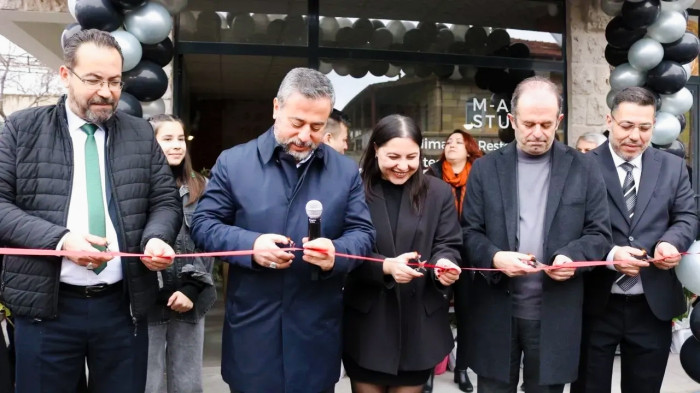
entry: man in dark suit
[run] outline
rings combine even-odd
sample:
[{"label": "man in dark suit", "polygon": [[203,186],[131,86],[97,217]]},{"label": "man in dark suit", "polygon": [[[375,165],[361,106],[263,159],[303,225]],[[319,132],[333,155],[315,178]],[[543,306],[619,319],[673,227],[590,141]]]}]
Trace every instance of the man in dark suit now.
[{"label": "man in dark suit", "polygon": [[[605,180],[614,247],[609,251],[607,259],[625,263],[594,268],[586,277],[586,294],[584,306],[584,329],[579,380],[572,388],[572,392],[610,392],[615,347],[620,344],[622,361],[621,382],[622,392],[659,392],[666,367],[671,339],[671,319],[687,310],[681,287],[673,269],[680,261],[679,249],[685,251],[695,238],[697,221],[696,206],[685,163],[681,158],[649,147],[655,121],[655,97],[648,90],[636,87],[623,90],[614,98],[611,114],[607,115],[607,124],[611,132],[609,141],[596,149],[591,154]],[[644,262],[647,255],[653,259]]]},{"label": "man in dark suit", "polygon": [[502,269],[498,271],[480,271],[475,275],[471,302],[469,363],[478,375],[478,392],[514,392],[518,385],[520,360],[523,355],[525,392],[563,392],[564,384],[576,380],[582,314],[583,282],[578,270],[571,268],[562,268],[543,271],[532,266],[557,265],[575,260],[595,260],[604,257],[611,244],[603,180],[591,159],[554,140],[555,133],[562,118],[560,97],[557,86],[545,78],[533,77],[520,83],[514,93],[509,118],[515,131],[516,142],[475,161],[469,177],[464,212],[464,227],[465,246],[470,264],[476,267]]}]

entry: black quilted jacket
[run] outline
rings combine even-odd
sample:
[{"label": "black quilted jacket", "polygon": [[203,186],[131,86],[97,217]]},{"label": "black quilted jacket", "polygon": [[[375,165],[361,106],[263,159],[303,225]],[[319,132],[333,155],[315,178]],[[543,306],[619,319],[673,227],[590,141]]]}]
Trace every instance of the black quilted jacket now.
[{"label": "black quilted jacket", "polygon": [[[67,231],[66,224],[72,184],[73,152],[65,113],[65,96],[56,105],[22,110],[9,117],[0,136],[0,242],[3,246],[42,249],[55,249],[59,241]],[[141,253],[147,241],[155,236],[172,245],[181,226],[182,212],[180,199],[172,173],[148,123],[143,120],[118,111],[105,125],[107,132],[106,161],[105,166],[109,213],[118,233],[120,251],[135,253]],[[35,318],[55,318],[57,314],[58,289],[61,261],[58,257],[5,256],[0,287],[2,301],[17,315]],[[138,258],[122,258],[125,287],[130,299],[132,316],[138,320],[146,315],[157,294],[157,274],[148,270]]]}]

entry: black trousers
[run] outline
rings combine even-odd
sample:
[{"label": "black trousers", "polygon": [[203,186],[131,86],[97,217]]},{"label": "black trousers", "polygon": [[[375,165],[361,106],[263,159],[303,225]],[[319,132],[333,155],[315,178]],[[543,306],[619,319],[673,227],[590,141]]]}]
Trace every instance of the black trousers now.
[{"label": "black trousers", "polygon": [[584,317],[582,348],[579,372],[579,378],[571,387],[571,393],[603,393],[610,392],[615,349],[619,343],[621,351],[621,393],[656,393],[660,391],[667,364],[672,336],[670,321],[662,321],[656,318],[649,307],[644,295],[631,296],[611,295],[604,313],[596,317]]},{"label": "black trousers", "polygon": [[471,277],[469,271],[464,271],[460,277],[452,286],[454,293],[454,306],[457,332],[456,365],[456,370],[466,370],[468,367],[467,357],[468,335],[467,331],[468,317],[467,313],[469,300],[469,296]]},{"label": "black trousers", "polygon": [[[334,393],[335,391],[335,387],[332,387],[330,388],[318,393]],[[231,393],[244,393],[242,392],[241,392],[231,389]]]},{"label": "black trousers", "polygon": [[144,393],[146,377],[148,350],[147,323],[142,323],[134,327],[125,295],[121,291],[98,298],[75,298],[60,292],[58,302],[58,318],[51,320],[41,320],[22,317],[16,317],[15,339],[18,350],[16,354],[16,393],[74,393],[82,388],[84,383],[86,359],[89,370],[88,391],[94,393]]},{"label": "black trousers", "polygon": [[0,393],[14,393],[14,344],[13,346],[14,338],[14,330],[9,322],[7,324],[7,331],[9,339],[9,345],[6,346],[4,336],[2,333],[2,329],[0,329]]},{"label": "black trousers", "polygon": [[539,385],[540,356],[540,320],[528,320],[517,318],[512,318],[512,326],[510,364],[510,381],[506,382],[478,376],[477,393],[516,393],[518,388],[521,356],[523,360],[523,369],[524,389],[526,393],[563,393],[564,384],[550,385]]}]

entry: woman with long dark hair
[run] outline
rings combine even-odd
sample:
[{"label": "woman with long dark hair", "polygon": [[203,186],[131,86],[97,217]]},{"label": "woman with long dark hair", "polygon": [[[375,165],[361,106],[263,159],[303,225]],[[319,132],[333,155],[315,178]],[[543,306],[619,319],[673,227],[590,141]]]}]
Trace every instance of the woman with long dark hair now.
[{"label": "woman with long dark hair", "polygon": [[[425,176],[420,169],[422,134],[415,122],[406,116],[391,115],[380,120],[375,127],[361,161],[363,182],[372,220],[377,232],[374,256],[384,262],[366,262],[349,274],[344,293],[345,306],[344,321],[344,363],[355,393],[420,393],[434,366],[449,353],[454,344],[448,320],[449,288],[459,277],[460,249],[462,242],[454,201],[449,187],[437,179]],[[419,261],[437,267],[424,269]]]},{"label": "woman with long dark hair", "polygon": [[[176,258],[171,266],[158,273],[158,277],[160,290],[157,303],[149,315],[149,353],[146,392],[161,392],[164,372],[167,378],[167,392],[202,392],[202,365],[204,330],[204,315],[212,306],[216,298],[216,293],[212,278],[214,258]],[[177,254],[196,252],[195,247],[190,235],[190,222],[199,198],[203,194],[206,184],[206,179],[192,169],[191,159],[187,150],[186,137],[182,121],[172,115],[157,115],[149,119],[154,129],[156,138],[165,155],[179,186],[183,203],[184,221],[174,247]]]},{"label": "woman with long dark hair", "polygon": [[[472,164],[478,158],[483,156],[483,152],[479,148],[476,140],[467,132],[460,130],[454,130],[446,139],[444,149],[438,161],[431,165],[426,173],[441,179],[451,186],[460,223],[462,223],[462,213],[463,203],[466,192],[466,185]],[[454,373],[454,382],[458,384],[460,391],[470,392],[474,390],[467,373],[467,349],[468,335],[466,331],[467,327],[467,315],[466,311],[468,299],[470,277],[466,273],[463,278],[454,285],[454,295],[455,311],[457,322],[457,344],[456,367]]]}]

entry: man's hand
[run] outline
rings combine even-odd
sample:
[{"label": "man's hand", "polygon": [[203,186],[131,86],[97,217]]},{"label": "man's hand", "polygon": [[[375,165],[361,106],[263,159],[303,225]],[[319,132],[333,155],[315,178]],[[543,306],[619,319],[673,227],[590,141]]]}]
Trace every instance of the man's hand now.
[{"label": "man's hand", "polygon": [[253,261],[262,267],[276,269],[285,269],[290,267],[294,257],[292,253],[280,250],[278,244],[289,245],[289,239],[284,236],[276,234],[262,234],[255,240],[253,248],[254,251],[264,250],[265,251],[253,254]]},{"label": "man's hand", "polygon": [[644,257],[647,253],[643,250],[628,246],[622,246],[617,249],[614,255],[614,261],[624,261],[624,263],[614,265],[615,269],[624,274],[631,276],[637,276],[641,267],[648,267],[650,263],[636,258],[639,257]]},{"label": "man's hand", "polygon": [[658,268],[663,270],[667,270],[672,268],[678,265],[681,259],[681,255],[675,246],[667,242],[661,242],[656,245],[654,256],[654,265]]},{"label": "man's hand", "polygon": [[175,291],[170,297],[168,301],[167,306],[171,308],[174,311],[182,313],[189,311],[193,308],[193,303],[186,295],[179,291]]},{"label": "man's hand", "polygon": [[537,270],[526,262],[531,260],[533,256],[517,252],[505,251],[498,251],[493,258],[493,265],[494,267],[502,270],[504,274],[508,275],[510,277],[520,276],[537,272]]},{"label": "man's hand", "polygon": [[459,277],[461,272],[461,268],[453,262],[443,258],[440,258],[436,263],[435,274],[439,282],[444,286],[449,286],[453,284]]},{"label": "man's hand", "polygon": [[[335,249],[331,240],[326,238],[318,238],[310,241],[305,236],[302,240],[304,251],[303,260],[309,263],[319,266],[324,271],[328,271],[332,269],[334,265],[335,255]],[[310,248],[324,250],[326,252],[315,251]]]},{"label": "man's hand", "polygon": [[[70,232],[64,236],[62,246],[62,251],[83,252],[99,252],[99,250],[93,247],[93,245],[105,247],[107,246],[107,239],[89,234],[85,235],[82,235]],[[106,254],[103,256],[98,255],[94,256],[69,256],[67,258],[78,265],[86,267],[92,262],[92,267],[97,267],[112,259],[112,257]]]},{"label": "man's hand", "polygon": [[162,240],[157,238],[151,238],[146,245],[144,251],[145,256],[140,258],[142,262],[150,271],[158,271],[163,270],[172,264],[175,253],[171,246],[166,243]]},{"label": "man's hand", "polygon": [[386,258],[383,263],[383,270],[384,274],[392,276],[397,283],[401,284],[408,283],[415,278],[422,277],[423,273],[418,272],[408,265],[410,260],[419,258],[418,252],[408,252],[400,255],[394,258]]},{"label": "man's hand", "polygon": [[[559,281],[564,281],[569,279],[574,276],[575,268],[560,268],[556,269],[548,269],[544,270],[547,275],[554,280]],[[564,255],[557,255],[553,261],[552,266],[562,265],[563,264],[573,262],[570,258]]]}]

